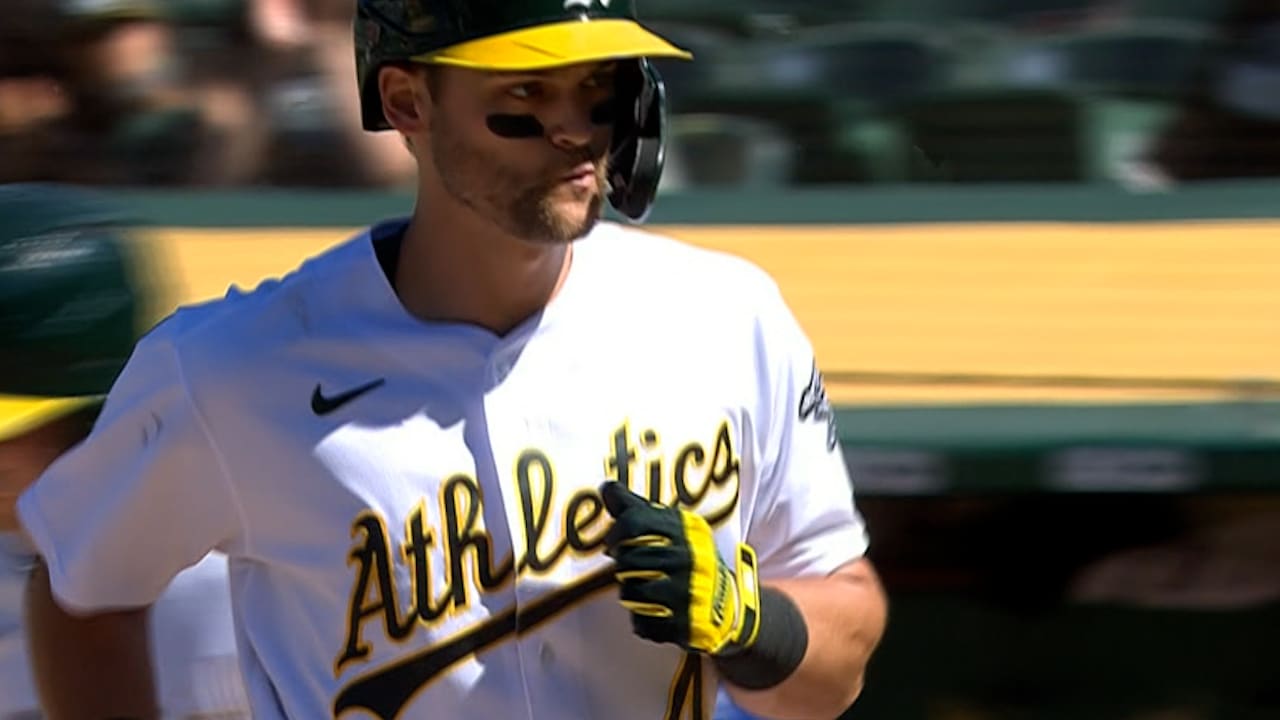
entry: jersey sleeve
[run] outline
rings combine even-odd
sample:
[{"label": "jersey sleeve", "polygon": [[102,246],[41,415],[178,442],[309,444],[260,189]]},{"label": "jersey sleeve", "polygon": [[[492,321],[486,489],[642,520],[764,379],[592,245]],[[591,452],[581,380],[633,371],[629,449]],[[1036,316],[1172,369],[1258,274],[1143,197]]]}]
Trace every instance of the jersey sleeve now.
[{"label": "jersey sleeve", "polygon": [[764,579],[824,575],[864,555],[869,544],[864,522],[855,505],[853,486],[839,441],[834,412],[828,400],[811,342],[771,280],[757,321],[756,356],[762,359],[758,369],[760,417],[755,424],[763,435],[756,440],[759,454],[754,508],[746,530],[747,542],[756,550],[761,574]]},{"label": "jersey sleeve", "polygon": [[47,565],[54,594],[68,610],[86,612],[151,605],[175,575],[200,561],[209,550],[230,548],[238,544],[239,512],[221,463],[189,395],[174,346],[159,330],[141,341],[107,397],[103,411],[89,436],[57,461],[18,498],[19,520]]}]

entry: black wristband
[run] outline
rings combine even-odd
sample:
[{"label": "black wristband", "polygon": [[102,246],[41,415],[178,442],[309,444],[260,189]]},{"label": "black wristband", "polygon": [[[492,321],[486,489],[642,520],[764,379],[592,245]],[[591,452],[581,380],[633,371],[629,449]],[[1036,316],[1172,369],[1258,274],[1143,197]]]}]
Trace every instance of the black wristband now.
[{"label": "black wristband", "polygon": [[715,656],[714,661],[722,678],[735,686],[750,690],[764,690],[780,684],[792,674],[804,658],[808,645],[808,631],[803,617],[794,603],[787,595],[773,588],[762,587],[760,593],[760,625],[755,643],[750,648],[731,654]]}]

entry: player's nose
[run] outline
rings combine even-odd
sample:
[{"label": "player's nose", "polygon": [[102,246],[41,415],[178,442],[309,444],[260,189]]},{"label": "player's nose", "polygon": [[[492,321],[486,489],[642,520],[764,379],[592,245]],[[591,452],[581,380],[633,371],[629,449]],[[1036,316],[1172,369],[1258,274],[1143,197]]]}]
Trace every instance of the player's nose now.
[{"label": "player's nose", "polygon": [[594,107],[587,99],[576,97],[563,97],[554,104],[542,118],[546,128],[546,135],[551,143],[562,149],[571,150],[590,145],[595,135],[603,126],[592,118],[600,114],[599,109]]}]

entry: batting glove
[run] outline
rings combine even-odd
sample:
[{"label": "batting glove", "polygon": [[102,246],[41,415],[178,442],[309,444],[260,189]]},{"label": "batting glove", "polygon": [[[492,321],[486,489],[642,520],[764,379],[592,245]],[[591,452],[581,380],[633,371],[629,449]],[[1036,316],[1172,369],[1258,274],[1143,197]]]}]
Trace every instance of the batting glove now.
[{"label": "batting glove", "polygon": [[675,644],[686,650],[716,656],[733,654],[751,647],[757,638],[760,622],[760,593],[755,552],[747,545],[739,542],[733,569],[720,558],[709,523],[697,513],[650,502],[615,480],[601,486],[602,501],[615,522],[605,537],[606,553],[615,560],[622,604],[631,613],[634,634],[653,642]]}]

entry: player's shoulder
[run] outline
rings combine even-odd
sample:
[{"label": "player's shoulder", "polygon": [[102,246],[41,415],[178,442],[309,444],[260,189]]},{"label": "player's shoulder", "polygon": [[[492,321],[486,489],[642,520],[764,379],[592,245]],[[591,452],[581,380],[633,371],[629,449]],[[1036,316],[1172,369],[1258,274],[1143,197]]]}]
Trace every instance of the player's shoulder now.
[{"label": "player's shoulder", "polygon": [[607,222],[601,224],[592,237],[593,252],[606,257],[608,262],[629,277],[663,293],[687,294],[693,298],[708,298],[707,287],[715,287],[715,295],[740,301],[751,298],[771,299],[778,296],[779,288],[775,279],[760,265],[745,257],[726,250],[699,244],[653,228]]},{"label": "player's shoulder", "polygon": [[309,309],[319,285],[345,289],[345,278],[340,276],[354,272],[372,253],[368,230],[342,241],[303,262],[282,275],[264,279],[248,290],[232,284],[222,297],[183,304],[154,326],[141,341],[140,347],[165,345],[196,353],[213,350],[220,354],[243,349],[262,348],[262,343],[284,342],[292,333],[306,326]]}]

